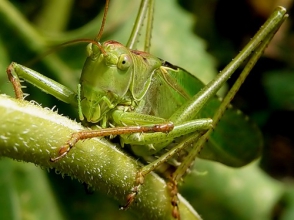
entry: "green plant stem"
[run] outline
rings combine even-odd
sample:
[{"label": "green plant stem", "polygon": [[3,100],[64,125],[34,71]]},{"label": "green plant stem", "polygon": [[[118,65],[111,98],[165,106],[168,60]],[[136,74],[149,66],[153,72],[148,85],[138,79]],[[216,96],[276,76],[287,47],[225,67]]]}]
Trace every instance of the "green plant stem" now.
[{"label": "green plant stem", "polygon": [[[131,192],[131,189],[134,185],[136,173],[140,169],[140,164],[109,142],[104,139],[92,139],[77,143],[66,157],[55,163],[49,161],[50,158],[56,156],[59,149],[68,139],[73,132],[84,129],[80,124],[74,122],[63,116],[59,115],[51,110],[45,109],[30,102],[17,100],[4,95],[0,95],[0,156],[2,156],[33,163],[45,168],[54,168],[59,172],[70,176],[88,184],[95,189],[106,193],[110,196],[118,200],[119,204],[125,204],[127,194]],[[155,174],[151,174],[146,177],[143,187],[130,208],[136,212],[141,218],[152,219],[172,219],[171,214],[171,206],[169,193],[164,181]],[[201,219],[198,215],[184,199],[180,195],[180,211],[182,219]]]}]

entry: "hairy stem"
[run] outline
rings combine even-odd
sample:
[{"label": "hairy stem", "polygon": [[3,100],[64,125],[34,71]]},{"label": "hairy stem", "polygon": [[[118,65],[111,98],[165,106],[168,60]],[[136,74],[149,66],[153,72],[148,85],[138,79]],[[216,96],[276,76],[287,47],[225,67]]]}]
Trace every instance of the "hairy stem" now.
[{"label": "hairy stem", "polygon": [[[125,154],[111,143],[103,139],[92,139],[77,143],[76,145],[65,158],[55,163],[48,161],[51,157],[56,156],[59,149],[68,139],[73,132],[84,129],[81,125],[68,119],[54,112],[31,103],[10,98],[4,95],[0,95],[0,156],[2,156],[33,163],[45,168],[54,168],[62,174],[66,174],[88,184],[95,189],[106,193],[110,196],[119,201],[120,204],[124,204],[126,200],[126,195],[131,192],[131,188],[134,186],[135,176],[140,167],[140,164]],[[130,209],[134,210],[141,217],[148,219],[172,219],[171,214],[171,208],[169,192],[164,181],[155,174],[147,175],[144,185]],[[180,196],[180,210],[182,219],[200,219],[198,215],[184,199]]]}]

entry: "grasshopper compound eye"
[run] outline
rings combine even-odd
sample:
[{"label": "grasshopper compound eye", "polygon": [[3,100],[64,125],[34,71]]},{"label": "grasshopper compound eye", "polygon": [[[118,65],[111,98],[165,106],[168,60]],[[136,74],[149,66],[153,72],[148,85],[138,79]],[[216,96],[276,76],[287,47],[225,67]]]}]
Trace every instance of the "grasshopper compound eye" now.
[{"label": "grasshopper compound eye", "polygon": [[123,70],[127,70],[132,64],[132,60],[130,56],[131,55],[125,54],[123,54],[119,57],[117,65],[118,69]]}]

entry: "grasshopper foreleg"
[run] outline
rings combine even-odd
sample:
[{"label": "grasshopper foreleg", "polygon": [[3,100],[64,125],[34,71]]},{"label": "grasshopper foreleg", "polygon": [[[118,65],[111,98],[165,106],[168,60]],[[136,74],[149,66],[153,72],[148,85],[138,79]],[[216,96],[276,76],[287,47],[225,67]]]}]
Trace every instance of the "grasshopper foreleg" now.
[{"label": "grasshopper foreleg", "polygon": [[19,64],[13,62],[8,66],[7,71],[7,73],[8,77],[14,88],[16,98],[20,99],[24,99],[21,83],[20,78],[23,79],[47,93],[52,95],[58,99],[66,103],[72,104],[73,106],[77,106],[77,102],[76,93],[65,86],[39,73],[31,69]]}]

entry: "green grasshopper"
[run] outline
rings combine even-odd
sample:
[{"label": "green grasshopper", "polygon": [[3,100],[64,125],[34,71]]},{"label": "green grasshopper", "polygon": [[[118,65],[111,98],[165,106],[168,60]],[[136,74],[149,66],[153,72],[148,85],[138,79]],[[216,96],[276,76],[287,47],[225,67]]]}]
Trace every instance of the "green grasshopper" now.
[{"label": "green grasshopper", "polygon": [[[260,150],[258,130],[245,120],[243,116],[231,109],[227,110],[229,103],[273,36],[287,16],[284,8],[278,8],[249,43],[231,63],[213,80],[205,86],[195,77],[183,69],[149,54],[149,41],[147,41],[144,51],[135,50],[140,27],[148,10],[147,39],[150,39],[154,0],[143,0],[137,17],[137,21],[126,47],[115,41],[107,41],[102,44],[99,43],[103,30],[109,1],[107,1],[104,18],[98,36],[93,40],[82,40],[90,43],[87,48],[88,54],[76,92],[30,69],[19,64],[13,63],[7,69],[8,76],[14,87],[16,97],[22,99],[23,95],[19,78],[22,78],[64,102],[77,106],[80,119],[88,124],[100,125],[101,129],[95,130],[88,130],[74,133],[65,145],[60,148],[58,156],[52,157],[51,161],[56,162],[68,154],[71,148],[80,140],[96,137],[111,136],[119,135],[122,146],[129,145],[135,155],[150,163],[142,168],[135,178],[135,185],[127,198],[127,202],[121,209],[127,208],[133,201],[144,181],[144,177],[165,162],[174,164],[172,158],[176,156],[184,157],[179,165],[170,173],[165,172],[164,176],[168,179],[173,209],[173,217],[180,219],[180,214],[177,208],[177,185],[197,156],[220,162],[230,166],[243,166],[258,157]],[[238,160],[239,155],[233,157],[229,154],[232,149],[227,147],[236,142],[230,139],[220,137],[223,133],[222,128],[230,130],[231,136],[237,140],[242,140],[242,132],[237,132],[240,126],[252,135],[246,135],[246,143],[241,143],[233,148],[247,149],[247,145],[253,145],[247,156],[242,155],[243,160]],[[242,73],[221,103],[215,97],[216,93],[220,88],[241,64],[245,59],[249,59]],[[158,158],[149,160],[150,156],[155,154]],[[235,120],[234,124],[230,124],[230,120]],[[202,151],[203,145],[207,145]]]}]

